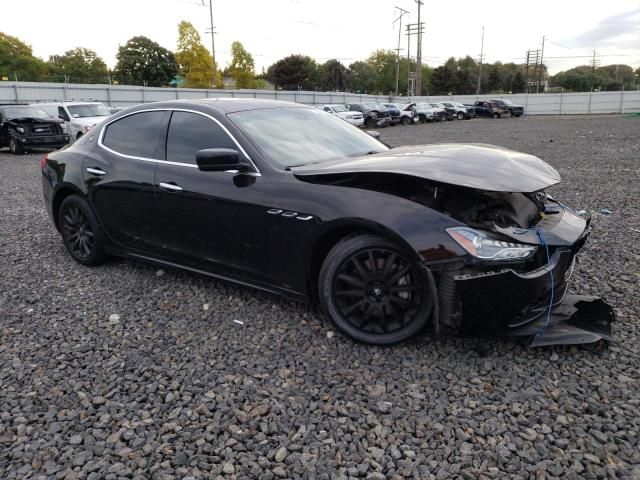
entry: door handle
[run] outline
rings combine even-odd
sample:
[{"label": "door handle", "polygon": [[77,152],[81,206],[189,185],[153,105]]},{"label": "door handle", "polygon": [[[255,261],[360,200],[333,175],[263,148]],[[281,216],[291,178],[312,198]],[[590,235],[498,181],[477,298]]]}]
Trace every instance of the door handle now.
[{"label": "door handle", "polygon": [[101,176],[106,174],[106,172],[98,168],[86,168],[86,170],[87,172],[92,174]]},{"label": "door handle", "polygon": [[182,187],[179,186],[172,183],[166,183],[162,182],[158,184],[160,188],[168,191],[175,192],[182,191]]}]

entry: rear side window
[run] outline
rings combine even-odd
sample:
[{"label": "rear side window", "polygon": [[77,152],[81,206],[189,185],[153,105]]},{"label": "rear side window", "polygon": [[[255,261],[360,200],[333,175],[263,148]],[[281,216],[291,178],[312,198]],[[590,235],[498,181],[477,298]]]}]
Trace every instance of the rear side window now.
[{"label": "rear side window", "polygon": [[226,132],[215,122],[204,116],[187,112],[176,112],[172,114],[167,137],[166,160],[181,163],[196,164],[196,151],[208,148],[224,148],[237,149],[236,145]]},{"label": "rear side window", "polygon": [[153,158],[159,131],[163,123],[165,111],[154,111],[152,112],[144,112],[130,115],[115,121],[107,126],[102,141],[103,145],[121,154],[146,158]]}]

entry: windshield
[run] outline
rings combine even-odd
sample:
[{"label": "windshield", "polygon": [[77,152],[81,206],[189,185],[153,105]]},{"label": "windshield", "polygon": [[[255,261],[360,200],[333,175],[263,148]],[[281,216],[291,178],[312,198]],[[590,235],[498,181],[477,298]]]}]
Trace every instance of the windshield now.
[{"label": "windshield", "polygon": [[338,113],[340,112],[344,112],[348,111],[345,106],[341,105],[332,105],[331,108],[332,108],[334,112]]},{"label": "windshield", "polygon": [[464,107],[464,105],[462,103],[458,102],[452,102],[453,105],[457,107]]},{"label": "windshield", "polygon": [[106,116],[110,116],[110,112],[104,105],[100,104],[86,104],[82,105],[71,105],[66,107],[73,118],[98,117]]},{"label": "windshield", "polygon": [[514,103],[509,100],[498,100],[497,103],[501,103],[507,105],[514,105],[512,104]]},{"label": "windshield", "polygon": [[292,107],[286,108],[255,110],[232,113],[228,116],[266,158],[280,165],[288,167],[305,165],[324,162],[333,159],[357,156],[385,151],[387,147],[364,132],[337,117],[317,109]]},{"label": "windshield", "polygon": [[50,117],[42,108],[34,106],[24,105],[26,106],[11,106],[2,108],[7,120],[27,117],[36,118],[40,118],[45,119]]}]

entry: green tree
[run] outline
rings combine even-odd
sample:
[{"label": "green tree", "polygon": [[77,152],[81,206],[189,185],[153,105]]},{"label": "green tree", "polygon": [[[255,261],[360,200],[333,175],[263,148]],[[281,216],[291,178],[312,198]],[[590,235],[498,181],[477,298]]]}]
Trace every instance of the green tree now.
[{"label": "green tree", "polygon": [[343,91],[347,90],[349,81],[349,73],[344,65],[336,59],[330,59],[319,67],[320,70],[322,90],[329,91]]},{"label": "green tree", "polygon": [[209,52],[201,42],[201,37],[193,25],[189,22],[181,21],[178,28],[178,38],[177,49],[175,57],[179,67],[181,76],[185,79],[185,86],[195,88],[206,88],[219,81],[219,79],[213,77],[214,66],[212,58]]},{"label": "green tree", "polygon": [[62,55],[54,55],[50,56],[48,64],[49,68],[49,78],[51,81],[60,82],[68,81],[70,83],[106,83],[109,73],[105,63],[94,51],[86,48],[78,47],[77,48],[67,51]]},{"label": "green tree", "polygon": [[145,36],[135,36],[128,40],[125,45],[118,47],[117,62],[114,72],[114,77],[120,84],[139,85],[155,86],[167,86],[178,75],[178,67],[173,53]]},{"label": "green tree", "polygon": [[351,89],[357,93],[370,93],[374,92],[376,88],[375,73],[367,61],[356,61],[349,65],[351,85]]},{"label": "green tree", "polygon": [[431,79],[431,87],[432,89],[431,94],[436,95],[446,95],[450,93],[456,94],[459,89],[458,66],[455,58],[450,57],[445,64],[434,69]]},{"label": "green tree", "polygon": [[497,62],[494,64],[489,66],[488,71],[488,77],[487,82],[486,89],[488,93],[501,93],[503,81],[500,69],[501,63]]},{"label": "green tree", "polygon": [[16,78],[21,81],[42,81],[46,71],[46,63],[33,55],[31,46],[23,42],[16,37],[0,32],[0,78],[5,77],[12,80]]},{"label": "green tree", "polygon": [[521,93],[525,92],[526,88],[526,83],[522,71],[518,71],[514,74],[513,81],[511,87],[512,93]]},{"label": "green tree", "polygon": [[276,62],[268,68],[266,75],[267,79],[276,85],[276,88],[287,90],[313,90],[319,86],[318,77],[318,68],[316,63],[311,57],[300,55],[291,55]]},{"label": "green tree", "polygon": [[235,79],[236,88],[252,88],[250,89],[258,88],[258,84],[255,77],[255,64],[252,56],[243,46],[239,41],[234,41],[231,46],[232,55],[232,59],[227,71],[230,76]]}]

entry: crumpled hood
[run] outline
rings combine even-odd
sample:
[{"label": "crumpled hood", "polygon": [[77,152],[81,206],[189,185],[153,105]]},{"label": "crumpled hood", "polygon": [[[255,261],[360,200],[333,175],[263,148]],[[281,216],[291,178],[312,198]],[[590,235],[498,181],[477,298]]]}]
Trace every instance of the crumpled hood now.
[{"label": "crumpled hood", "polygon": [[50,118],[26,117],[19,117],[21,118],[16,118],[8,120],[8,123],[16,125],[25,124],[29,124],[50,123],[59,124],[64,123],[60,120],[52,117]]},{"label": "crumpled hood", "polygon": [[391,149],[383,152],[359,157],[342,159],[292,168],[293,173],[298,177],[347,173],[391,173],[415,176],[433,181],[476,189],[500,192],[514,192],[526,193],[539,191],[560,182],[560,175],[554,168],[535,156],[496,146],[481,144],[435,144],[431,145],[409,146]]}]

